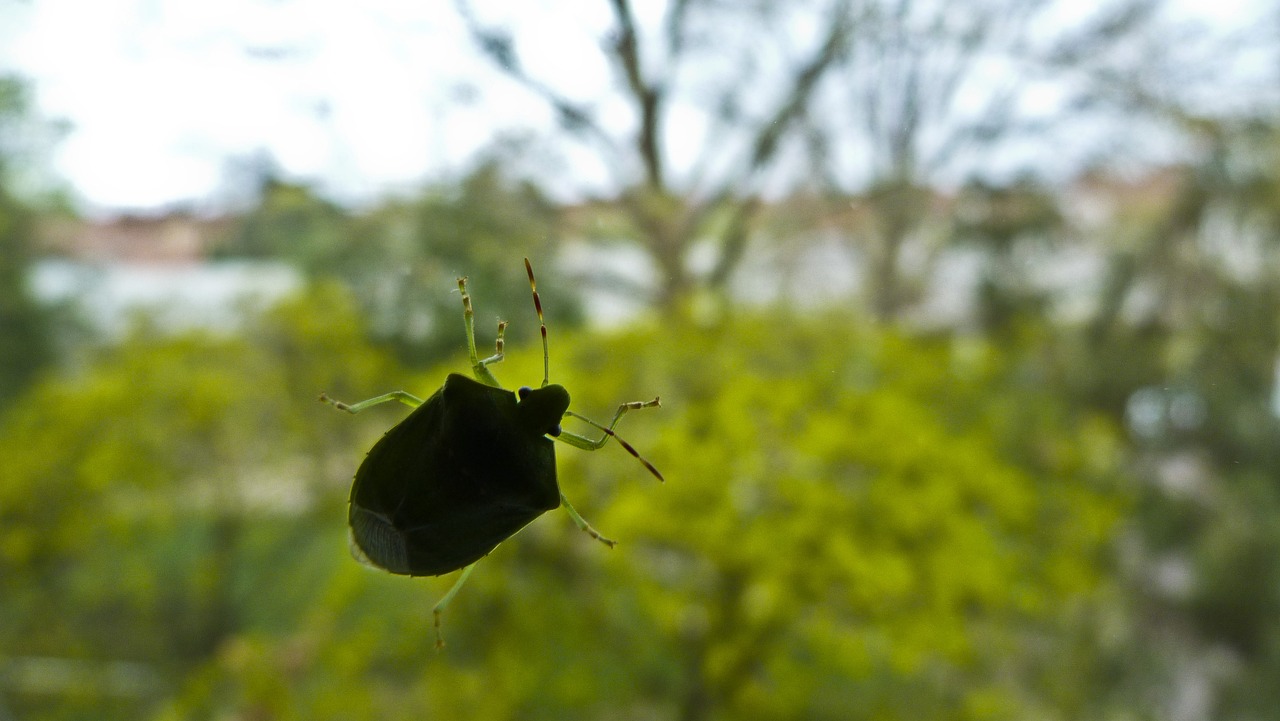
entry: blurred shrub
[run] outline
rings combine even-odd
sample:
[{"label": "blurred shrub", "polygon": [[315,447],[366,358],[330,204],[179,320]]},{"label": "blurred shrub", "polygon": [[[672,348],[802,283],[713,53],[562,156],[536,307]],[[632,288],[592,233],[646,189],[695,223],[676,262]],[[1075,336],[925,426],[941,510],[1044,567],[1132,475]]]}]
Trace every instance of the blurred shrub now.
[{"label": "blurred shrub", "polygon": [[[467,718],[997,718],[1069,705],[1091,671],[1065,657],[1105,575],[1108,542],[1124,501],[1114,478],[1119,448],[1108,425],[1073,413],[1050,395],[1033,362],[972,342],[910,339],[864,330],[849,318],[753,317],[716,327],[662,326],[615,335],[551,335],[551,375],[573,392],[575,410],[606,421],[618,402],[663,395],[663,409],[632,413],[618,430],[665,473],[662,486],[612,443],[596,454],[560,447],[561,486],[585,516],[621,544],[612,552],[578,532],[561,512],[538,520],[486,559],[445,617],[446,653],[432,650],[430,606],[453,579],[412,580],[369,571],[346,558],[343,535],[345,488],[364,451],[405,409],[387,406],[352,419],[314,403],[319,389],[353,400],[400,387],[426,395],[461,361],[409,384],[366,345],[343,294],[323,288],[256,321],[246,338],[135,339],[77,378],[43,385],[8,418],[0,442],[13,481],[0,487],[0,573],[5,585],[1,642],[8,655],[139,662],[157,671],[151,691],[109,707],[90,689],[45,696],[10,688],[16,707],[57,718],[125,716],[324,719]],[[514,346],[496,372],[513,388],[542,378],[540,348]]]}]

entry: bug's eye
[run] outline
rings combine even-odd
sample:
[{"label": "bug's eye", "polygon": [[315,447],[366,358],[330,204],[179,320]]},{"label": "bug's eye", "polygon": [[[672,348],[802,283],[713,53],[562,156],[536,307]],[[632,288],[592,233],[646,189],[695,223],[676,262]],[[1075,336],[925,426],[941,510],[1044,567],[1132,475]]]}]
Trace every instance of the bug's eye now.
[{"label": "bug's eye", "polygon": [[553,437],[557,437],[562,434],[562,429],[560,424],[556,424],[548,431],[548,435]]},{"label": "bug's eye", "polygon": [[523,401],[532,391],[531,387],[525,386],[521,386],[517,391],[518,398]]}]

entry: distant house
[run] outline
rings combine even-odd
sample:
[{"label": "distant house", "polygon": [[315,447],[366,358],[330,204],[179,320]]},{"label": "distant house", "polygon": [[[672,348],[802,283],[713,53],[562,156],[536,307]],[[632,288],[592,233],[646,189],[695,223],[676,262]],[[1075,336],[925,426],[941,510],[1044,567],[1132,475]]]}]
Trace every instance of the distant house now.
[{"label": "distant house", "polygon": [[174,211],[152,216],[124,215],[104,220],[83,219],[50,221],[42,229],[42,245],[47,258],[34,265],[32,286],[38,297],[51,302],[70,302],[79,306],[84,317],[99,331],[113,336],[125,330],[134,315],[142,311],[161,327],[176,331],[194,327],[227,328],[237,323],[239,306],[243,301],[269,302],[297,289],[303,280],[294,267],[279,261],[208,261],[212,252],[237,221],[231,217],[200,217],[188,211]]},{"label": "distant house", "polygon": [[61,219],[47,223],[42,229],[42,243],[47,253],[69,259],[89,263],[157,264],[200,263],[207,259],[216,245],[222,241],[235,223],[235,218],[223,216],[201,217],[189,211],[179,210],[153,215],[126,214],[103,220],[83,219]]}]

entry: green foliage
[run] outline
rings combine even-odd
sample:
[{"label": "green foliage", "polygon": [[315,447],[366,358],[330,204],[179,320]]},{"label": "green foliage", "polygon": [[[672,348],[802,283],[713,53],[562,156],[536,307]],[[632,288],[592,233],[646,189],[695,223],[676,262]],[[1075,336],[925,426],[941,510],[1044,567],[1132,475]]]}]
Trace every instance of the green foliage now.
[{"label": "green foliage", "polygon": [[289,260],[309,271],[326,262],[344,245],[348,222],[346,210],[317,195],[312,188],[304,184],[288,182],[268,174],[262,181],[256,206],[239,218],[236,228],[217,251],[218,255],[252,258],[277,258]]},{"label": "green foliage", "polygon": [[[1105,570],[1102,555],[1124,501],[1113,478],[1118,450],[1108,425],[1074,415],[1047,394],[1023,361],[977,343],[914,340],[860,329],[847,318],[761,317],[711,329],[680,325],[605,337],[552,333],[552,379],[569,387],[578,412],[606,420],[618,402],[662,395],[664,408],[633,413],[618,430],[665,472],[663,486],[613,443],[593,455],[560,446],[561,486],[590,521],[622,543],[612,552],[583,535],[558,511],[537,521],[485,559],[445,617],[446,652],[433,652],[429,608],[453,579],[412,580],[367,570],[347,557],[343,541],[346,486],[363,452],[405,409],[387,408],[352,418],[314,402],[319,389],[353,400],[396,388],[429,394],[458,361],[409,383],[365,344],[346,294],[322,286],[254,321],[246,339],[135,337],[76,377],[41,384],[0,430],[9,483],[0,486],[0,578],[5,579],[0,645],[10,657],[141,663],[153,680],[134,696],[113,696],[93,683],[44,695],[28,687],[0,689],[23,717],[500,718],[1004,718],[1054,703],[1082,669],[1057,667],[1052,654],[1072,643],[1070,619],[1090,604]],[[512,388],[541,379],[540,349],[512,346],[496,374]]]},{"label": "green foliage", "polygon": [[[1098,561],[1119,508],[1105,488],[1119,449],[1105,423],[1068,418],[1065,410],[985,348],[923,343],[852,330],[839,318],[813,325],[782,317],[710,334],[685,335],[660,355],[660,372],[643,348],[661,339],[639,338],[630,349],[610,341],[608,356],[590,353],[567,364],[584,378],[612,377],[621,358],[632,358],[637,387],[662,387],[674,417],[664,418],[655,460],[672,481],[659,493],[627,484],[599,526],[648,546],[627,559],[653,582],[639,586],[663,637],[682,653],[684,708],[724,709],[727,717],[814,717],[849,718],[852,707],[871,718],[978,717],[1016,698],[990,672],[1013,657],[1032,665],[1031,629],[1078,600],[1097,581]],[[623,474],[626,457],[606,465],[594,458],[573,457],[564,463],[604,487]]]},{"label": "green foliage", "polygon": [[12,146],[11,138],[19,136],[15,129],[30,116],[27,86],[16,78],[0,75],[0,340],[0,405],[9,402],[32,382],[38,373],[54,361],[54,346],[51,311],[38,303],[31,293],[28,276],[33,260],[35,243],[34,213],[12,193],[10,173],[14,157],[22,149]]},{"label": "green foliage", "polygon": [[[268,619],[281,624],[307,599],[304,585],[270,593],[281,558],[318,543],[313,524],[293,525],[319,512],[327,519],[340,504],[342,478],[322,475],[333,464],[332,447],[350,447],[356,427],[314,414],[316,386],[352,393],[366,392],[388,373],[388,363],[364,345],[349,298],[331,287],[319,287],[259,319],[253,334],[234,339],[195,334],[170,340],[137,333],[118,348],[105,352],[83,375],[40,383],[7,415],[0,431],[0,455],[6,456],[5,483],[0,485],[0,578],[5,579],[0,645],[13,660],[40,658],[70,659],[100,670],[53,692],[68,718],[84,713],[111,718],[112,687],[99,678],[118,662],[143,663],[153,681],[129,693],[168,688],[246,625]],[[19,687],[15,708],[41,701],[23,696]],[[137,718],[138,707],[119,708],[121,718]]]},{"label": "green foliage", "polygon": [[10,401],[32,382],[38,373],[54,361],[54,344],[51,311],[38,303],[32,294],[28,277],[33,258],[34,228],[32,213],[7,191],[0,179],[0,338],[4,339],[0,344],[0,404]]}]

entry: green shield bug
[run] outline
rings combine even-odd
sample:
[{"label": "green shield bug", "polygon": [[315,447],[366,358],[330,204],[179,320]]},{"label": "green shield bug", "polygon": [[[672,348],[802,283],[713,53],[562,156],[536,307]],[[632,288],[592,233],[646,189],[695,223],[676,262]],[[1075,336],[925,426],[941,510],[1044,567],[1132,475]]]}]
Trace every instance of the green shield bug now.
[{"label": "green shield bug", "polygon": [[[570,396],[563,386],[550,383],[547,330],[532,268],[526,257],[525,264],[542,337],[544,376],[539,389],[503,390],[488,366],[503,360],[505,321],[499,321],[494,356],[479,359],[474,336],[474,312],[464,277],[458,279],[471,368],[475,379],[450,373],[442,387],[424,401],[402,390],[349,405],[320,394],[320,400],[353,414],[382,403],[398,401],[415,409],[373,446],[355,474],[349,501],[349,535],[352,554],[361,562],[397,575],[436,576],[462,569],[462,573],[433,610],[437,647],[442,647],[441,616],[481,558],[540,515],[562,505],[579,528],[612,548],[616,543],[600,534],[575,510],[558,486],[553,438],[583,450],[598,450],[612,437],[661,481],[661,473],[612,430],[627,411],[660,406],[659,399],[622,403],[607,427],[569,410]],[[575,418],[603,432],[596,440],[560,428],[565,417]]]}]

